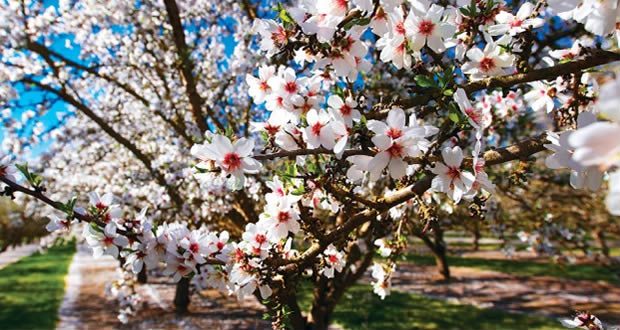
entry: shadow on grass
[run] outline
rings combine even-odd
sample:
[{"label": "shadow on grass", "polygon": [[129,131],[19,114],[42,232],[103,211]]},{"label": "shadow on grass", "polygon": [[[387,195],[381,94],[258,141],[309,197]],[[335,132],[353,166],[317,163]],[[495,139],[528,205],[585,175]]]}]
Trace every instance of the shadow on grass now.
[{"label": "shadow on grass", "polygon": [[372,293],[370,286],[356,285],[348,290],[335,312],[334,321],[348,329],[390,329],[394,330],[407,329],[467,329],[488,330],[503,329],[508,330],[515,329],[560,329],[559,323],[553,320],[520,314],[514,314],[491,309],[480,309],[473,306],[452,304],[444,301],[427,298],[418,295],[399,292],[394,292],[384,300]]},{"label": "shadow on grass", "polygon": [[[478,258],[470,258],[448,257],[448,262],[450,266],[468,267],[494,271],[520,276],[549,276],[575,280],[605,281],[614,284],[620,284],[620,279],[611,270],[601,266],[593,265],[562,265],[550,263],[541,263],[533,261],[488,259]],[[433,257],[423,255],[408,255],[406,259],[420,265],[435,265]]]},{"label": "shadow on grass", "polygon": [[[331,323],[339,324],[346,329],[375,330],[409,330],[413,329],[430,330],[474,329],[479,330],[519,330],[523,329],[540,330],[562,329],[558,321],[547,318],[522,314],[511,313],[494,309],[482,309],[469,305],[454,304],[441,300],[424,297],[420,295],[394,291],[383,300],[372,292],[372,288],[368,285],[357,284],[348,289],[337,306]],[[311,284],[306,282],[300,286],[301,308],[307,311],[311,303]]]},{"label": "shadow on grass", "polygon": [[57,313],[64,294],[64,278],[67,272],[72,257],[75,251],[75,243],[71,242],[51,248],[45,254],[36,253],[0,270],[0,329],[37,329],[54,329],[57,319]]}]

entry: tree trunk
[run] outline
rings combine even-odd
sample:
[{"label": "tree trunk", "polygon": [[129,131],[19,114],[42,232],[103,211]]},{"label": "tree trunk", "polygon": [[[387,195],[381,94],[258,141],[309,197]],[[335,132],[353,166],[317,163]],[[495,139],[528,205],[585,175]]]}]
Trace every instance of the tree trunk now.
[{"label": "tree trunk", "polygon": [[477,219],[475,225],[474,223],[474,227],[473,234],[474,234],[473,239],[473,250],[475,251],[479,251],[480,245],[479,240],[480,242],[481,235],[479,225]]},{"label": "tree trunk", "polygon": [[291,327],[295,330],[304,330],[308,327],[306,318],[303,315],[297,301],[297,296],[293,294],[288,296],[286,304],[289,308],[290,314],[289,312],[288,319]]},{"label": "tree trunk", "polygon": [[438,227],[433,228],[434,233],[435,241],[431,240],[428,235],[420,233],[418,237],[422,240],[432,253],[436,263],[438,273],[440,274],[445,281],[449,281],[451,278],[449,266],[446,255],[447,249],[445,243],[443,239],[443,232]]},{"label": "tree trunk", "polygon": [[313,291],[313,302],[307,325],[307,330],[325,330],[328,328],[330,315],[329,310],[328,296],[329,288],[329,280],[321,275]]},{"label": "tree trunk", "polygon": [[176,288],[174,302],[175,309],[178,314],[183,314],[187,313],[190,302],[190,278],[182,277],[180,281],[177,283]]},{"label": "tree trunk", "polygon": [[437,250],[433,252],[436,264],[438,271],[442,276],[444,280],[449,281],[451,278],[451,276],[448,262],[447,261],[445,245],[437,248]]},{"label": "tree trunk", "polygon": [[142,284],[146,284],[147,282],[148,277],[147,275],[146,266],[143,266],[141,271],[138,273],[137,278],[137,282]]},{"label": "tree trunk", "polygon": [[607,259],[611,258],[610,257],[610,250],[608,245],[607,244],[606,238],[603,230],[598,230],[594,232],[594,237],[601,250],[602,255]]},{"label": "tree trunk", "polygon": [[[320,277],[314,291],[314,298],[312,308],[306,324],[306,330],[326,330],[329,326],[334,311],[338,303],[348,288],[357,282],[364,274],[370,266],[372,262],[375,250],[372,248],[363,254],[356,255],[350,262],[356,262],[361,261],[357,267],[355,272],[351,272],[347,271],[335,274],[335,278],[328,279],[323,276]],[[350,256],[354,255],[351,252]]]}]

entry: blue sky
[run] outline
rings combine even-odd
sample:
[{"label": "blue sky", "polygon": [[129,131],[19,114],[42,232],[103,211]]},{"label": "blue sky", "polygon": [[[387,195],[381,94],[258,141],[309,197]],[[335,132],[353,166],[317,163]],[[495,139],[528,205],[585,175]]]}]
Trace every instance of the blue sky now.
[{"label": "blue sky", "polygon": [[[44,100],[45,97],[50,97],[46,93],[30,90],[25,86],[21,85],[17,85],[18,98],[12,102],[11,114],[12,118],[21,121],[22,114],[29,110],[36,110],[36,105]],[[68,34],[63,36],[56,36],[54,42],[51,46],[52,50],[68,58],[86,65],[85,62],[79,59],[80,50],[79,45],[75,45],[71,42],[73,38]],[[38,122],[44,123],[45,132],[59,125],[58,114],[69,112],[66,104],[61,101],[57,101],[53,105],[45,114],[36,118]],[[232,55],[237,44],[232,34],[220,36],[221,40],[224,44],[226,57],[228,59]],[[49,147],[52,141],[48,141],[37,144],[31,148],[31,156],[35,157],[46,151]],[[30,137],[36,121],[30,120],[22,131],[22,137]],[[218,23],[234,29],[235,23],[234,19],[223,19]],[[45,5],[58,7],[58,0],[44,1]],[[226,70],[228,64],[225,59],[219,66],[221,70]],[[0,126],[0,139],[4,139],[4,127]],[[72,44],[70,48],[65,47],[67,43]]]}]

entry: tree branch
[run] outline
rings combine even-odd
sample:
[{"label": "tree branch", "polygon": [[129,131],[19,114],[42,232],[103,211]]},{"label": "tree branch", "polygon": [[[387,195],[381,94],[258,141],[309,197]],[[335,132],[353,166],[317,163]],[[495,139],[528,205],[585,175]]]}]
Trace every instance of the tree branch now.
[{"label": "tree branch", "polygon": [[[197,90],[197,85],[193,75],[194,65],[190,57],[190,50],[186,43],[184,30],[180,16],[179,9],[175,0],[164,0],[169,20],[171,25],[178,56],[181,62],[181,69],[191,107],[191,111],[198,128],[203,132],[207,131],[208,127],[206,123],[206,119],[202,112],[202,107],[204,102]],[[215,116],[212,110],[207,105],[206,109],[207,113],[218,129],[225,132],[225,128]]]}]

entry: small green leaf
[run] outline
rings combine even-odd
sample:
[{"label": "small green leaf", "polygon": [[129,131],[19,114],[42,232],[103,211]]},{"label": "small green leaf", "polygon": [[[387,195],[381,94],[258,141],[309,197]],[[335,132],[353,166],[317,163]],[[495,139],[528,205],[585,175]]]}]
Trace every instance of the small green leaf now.
[{"label": "small green leaf", "polygon": [[295,22],[287,11],[282,5],[283,4],[278,3],[276,10],[278,13],[278,17],[285,23],[295,24]]},{"label": "small green leaf", "polygon": [[30,172],[28,168],[28,164],[26,163],[24,164],[15,164],[16,168],[20,171],[29,183],[31,186],[36,188],[40,186],[42,182],[42,178],[40,175]]},{"label": "small green leaf", "polygon": [[453,111],[452,110],[449,114],[449,119],[455,123],[458,124],[460,122],[460,118],[459,114]]},{"label": "small green leaf", "polygon": [[362,17],[360,18],[354,19],[345,24],[343,28],[346,30],[348,30],[357,25],[364,26],[370,24],[371,18],[367,17]]},{"label": "small green leaf", "polygon": [[451,96],[455,93],[454,92],[452,89],[448,89],[443,91],[443,95],[450,97]]},{"label": "small green leaf", "polygon": [[303,185],[300,186],[291,192],[291,194],[298,196],[300,196],[304,194],[305,193],[305,189]]},{"label": "small green leaf", "polygon": [[419,75],[414,78],[418,86],[425,88],[435,87],[436,86],[436,82],[433,79],[423,75]]}]

